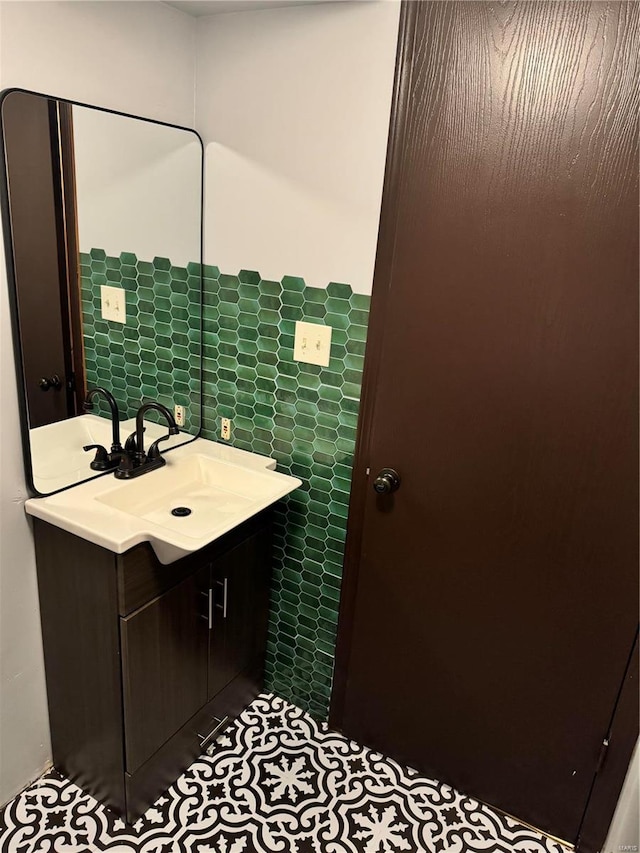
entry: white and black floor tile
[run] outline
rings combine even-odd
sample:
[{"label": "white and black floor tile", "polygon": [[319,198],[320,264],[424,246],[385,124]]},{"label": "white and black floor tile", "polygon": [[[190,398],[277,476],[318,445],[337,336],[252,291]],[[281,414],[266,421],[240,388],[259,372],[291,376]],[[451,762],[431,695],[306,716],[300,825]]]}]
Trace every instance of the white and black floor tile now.
[{"label": "white and black floor tile", "polygon": [[495,853],[564,853],[561,845],[448,787],[400,767],[396,762],[333,733],[301,710],[272,695],[263,695],[248,707],[212,748],[212,755],[200,757],[132,828],[53,770],[13,800],[0,816],[0,853],[258,853],[457,853],[488,851]]}]

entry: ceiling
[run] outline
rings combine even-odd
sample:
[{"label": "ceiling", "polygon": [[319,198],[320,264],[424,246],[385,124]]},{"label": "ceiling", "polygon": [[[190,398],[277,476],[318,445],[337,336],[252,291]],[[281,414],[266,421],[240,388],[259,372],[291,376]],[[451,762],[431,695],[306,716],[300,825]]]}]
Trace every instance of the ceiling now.
[{"label": "ceiling", "polygon": [[223,13],[264,9],[271,9],[292,6],[299,6],[312,4],[320,2],[336,2],[336,0],[165,0],[166,4],[197,17]]}]

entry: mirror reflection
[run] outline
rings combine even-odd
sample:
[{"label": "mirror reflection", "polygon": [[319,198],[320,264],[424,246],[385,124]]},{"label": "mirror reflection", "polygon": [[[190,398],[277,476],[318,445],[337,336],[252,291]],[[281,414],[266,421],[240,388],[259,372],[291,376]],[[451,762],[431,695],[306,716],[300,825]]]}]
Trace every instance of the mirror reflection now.
[{"label": "mirror reflection", "polygon": [[[159,403],[145,411],[145,447],[163,438],[162,451],[195,436],[201,427],[201,278],[202,146],[196,132],[17,90],[4,93],[1,113],[6,175],[5,228],[12,251],[8,263],[13,294],[14,325],[23,396],[25,457],[31,466],[31,485],[37,493],[48,494],[116,468],[117,450],[136,431],[135,416],[143,403]],[[171,427],[172,416],[180,432]]]}]

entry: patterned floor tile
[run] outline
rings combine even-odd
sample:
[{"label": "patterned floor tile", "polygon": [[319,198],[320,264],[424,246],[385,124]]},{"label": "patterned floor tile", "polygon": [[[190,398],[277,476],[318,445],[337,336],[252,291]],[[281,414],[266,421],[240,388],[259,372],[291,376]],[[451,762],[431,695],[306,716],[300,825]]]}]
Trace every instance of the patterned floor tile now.
[{"label": "patterned floor tile", "polygon": [[205,756],[198,759],[132,828],[56,772],[49,773],[9,803],[0,817],[0,853],[237,853],[467,853],[564,853],[561,845],[438,782],[430,780],[331,731],[298,708],[273,695],[264,694],[248,707]]}]

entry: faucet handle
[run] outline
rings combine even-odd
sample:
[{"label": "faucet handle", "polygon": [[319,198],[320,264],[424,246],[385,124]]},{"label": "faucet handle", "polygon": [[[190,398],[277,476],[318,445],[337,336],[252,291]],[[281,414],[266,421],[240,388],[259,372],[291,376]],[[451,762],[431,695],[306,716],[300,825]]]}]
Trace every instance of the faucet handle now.
[{"label": "faucet handle", "polygon": [[87,452],[91,450],[96,450],[96,455],[90,465],[91,470],[104,471],[111,470],[118,462],[110,458],[109,454],[105,447],[99,444],[92,444],[83,446],[83,450]]},{"label": "faucet handle", "polygon": [[166,441],[171,437],[172,433],[170,431],[168,434],[157,439],[150,447],[147,456],[148,460],[157,460],[162,458],[159,447],[160,442]]}]

